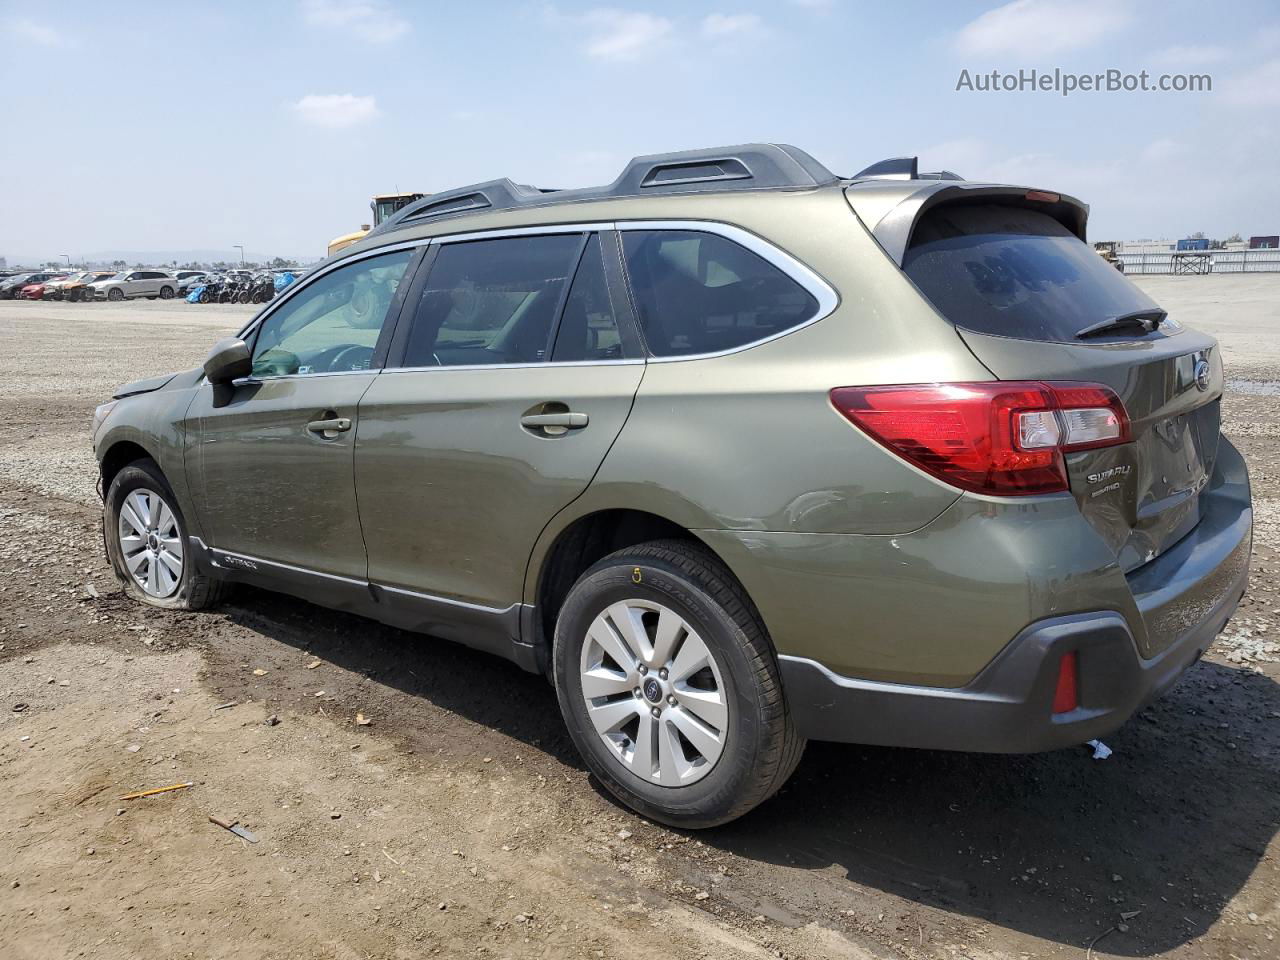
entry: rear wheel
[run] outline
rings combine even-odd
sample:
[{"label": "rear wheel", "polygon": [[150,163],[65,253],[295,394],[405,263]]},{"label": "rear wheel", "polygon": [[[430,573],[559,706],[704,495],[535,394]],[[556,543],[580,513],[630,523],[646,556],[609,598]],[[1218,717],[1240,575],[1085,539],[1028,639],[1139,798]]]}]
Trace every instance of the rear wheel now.
[{"label": "rear wheel", "polygon": [[792,773],[804,749],[786,707],[774,655],[762,623],[745,593],[719,561],[702,547],[682,541],[661,541],[622,550],[601,560],[581,577],[567,596],[556,625],[553,658],[557,695],[569,732],[592,772],[622,802],[648,817],[677,827],[709,827],[737,818],[772,795]]},{"label": "rear wheel", "polygon": [[171,489],[154,461],[140,460],[126,466],[115,476],[107,492],[104,505],[104,537],[109,558],[126,591],[136,599],[153,606],[182,609],[199,609],[215,603],[223,589],[218,581],[198,574],[189,560],[187,527]]},{"label": "rear wheel", "polygon": [[166,300],[174,298],[174,289],[169,286],[162,286],[159,293],[160,299]]}]

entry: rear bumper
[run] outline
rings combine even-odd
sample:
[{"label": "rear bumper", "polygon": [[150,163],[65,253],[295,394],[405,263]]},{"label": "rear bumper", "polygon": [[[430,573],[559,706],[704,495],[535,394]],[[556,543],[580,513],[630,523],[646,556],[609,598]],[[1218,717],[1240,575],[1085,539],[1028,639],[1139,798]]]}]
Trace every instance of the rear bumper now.
[{"label": "rear bumper", "polygon": [[[1180,543],[1127,578],[1134,606],[1129,615],[1145,635],[1137,639],[1128,619],[1119,611],[1099,611],[1042,619],[1027,626],[972,680],[960,687],[937,687],[859,679],[840,675],[810,658],[780,655],[779,664],[791,712],[802,735],[814,739],[897,746],[1002,753],[1038,752],[1076,744],[1113,732],[1144,705],[1164,693],[1202,655],[1233,614],[1247,586],[1253,524],[1248,478],[1241,455],[1223,438],[1214,483],[1206,495],[1202,523]],[[1061,656],[1078,652],[1080,708],[1055,716],[1051,709]],[[1147,657],[1141,652],[1159,646],[1158,652]]]}]

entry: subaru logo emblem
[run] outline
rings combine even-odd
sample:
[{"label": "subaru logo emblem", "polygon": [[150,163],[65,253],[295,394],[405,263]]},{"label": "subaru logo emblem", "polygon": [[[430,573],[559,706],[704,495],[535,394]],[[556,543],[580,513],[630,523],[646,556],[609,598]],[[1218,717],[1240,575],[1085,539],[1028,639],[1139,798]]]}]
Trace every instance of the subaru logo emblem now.
[{"label": "subaru logo emblem", "polygon": [[655,703],[659,702],[662,698],[662,689],[660,684],[653,677],[649,677],[644,681],[642,689],[645,696],[650,702]]},{"label": "subaru logo emblem", "polygon": [[1194,367],[1194,381],[1197,389],[1203,392],[1209,388],[1211,379],[1211,372],[1209,363],[1202,353],[1197,355]]}]

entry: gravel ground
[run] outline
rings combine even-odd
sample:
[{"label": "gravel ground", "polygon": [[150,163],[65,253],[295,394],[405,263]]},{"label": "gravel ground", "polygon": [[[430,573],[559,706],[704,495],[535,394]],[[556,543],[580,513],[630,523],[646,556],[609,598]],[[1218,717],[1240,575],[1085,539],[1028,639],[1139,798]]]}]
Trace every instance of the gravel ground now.
[{"label": "gravel ground", "polygon": [[[1225,428],[1250,461],[1257,508],[1253,586],[1230,628],[1176,689],[1108,740],[1116,755],[1096,762],[1084,748],[1021,758],[813,744],[787,789],[747,818],[719,830],[684,835],[643,822],[602,796],[572,753],[548,685],[496,659],[248,588],[210,614],[168,614],[126,601],[104,563],[87,426],[93,406],[127,380],[197,364],[212,341],[237,329],[253,308],[152,303],[75,305],[0,302],[0,710],[0,770],[9,793],[0,816],[0,956],[389,957],[445,956],[1002,958],[1100,956],[1269,960],[1280,956],[1280,685],[1280,600],[1275,581],[1280,524],[1280,276],[1137,279],[1175,316],[1220,336],[1233,386],[1224,403]],[[261,841],[253,845],[208,822],[209,814],[240,820]],[[126,792],[190,780],[194,786],[143,800],[118,800]]]}]

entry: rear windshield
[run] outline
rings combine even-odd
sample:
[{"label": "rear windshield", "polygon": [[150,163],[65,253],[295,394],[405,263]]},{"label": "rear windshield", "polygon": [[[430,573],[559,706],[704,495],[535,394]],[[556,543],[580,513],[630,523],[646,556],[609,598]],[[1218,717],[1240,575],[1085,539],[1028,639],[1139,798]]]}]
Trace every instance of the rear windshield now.
[{"label": "rear windshield", "polygon": [[928,210],[917,225],[904,260],[904,271],[945,317],[958,326],[979,332],[1029,340],[1074,341],[1076,333],[1089,325],[1138,310],[1159,309],[1154,302],[1057,220],[1030,209],[992,204],[952,205]]}]

